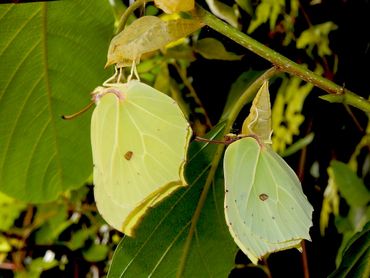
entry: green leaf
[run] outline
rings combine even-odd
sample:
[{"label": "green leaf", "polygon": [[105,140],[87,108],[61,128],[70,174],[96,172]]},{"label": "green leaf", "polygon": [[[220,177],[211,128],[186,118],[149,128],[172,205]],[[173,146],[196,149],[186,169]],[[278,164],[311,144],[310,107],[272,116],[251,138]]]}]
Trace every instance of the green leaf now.
[{"label": "green leaf", "polygon": [[335,182],[337,186],[340,193],[350,206],[354,207],[358,207],[365,206],[370,200],[370,193],[367,189],[363,182],[345,163],[333,160],[331,163],[331,167],[333,171]]},{"label": "green leaf", "polygon": [[196,60],[195,57],[192,47],[191,47],[187,44],[183,43],[183,44],[176,45],[167,49],[166,50],[164,56],[165,54],[165,58],[169,59],[182,60],[188,63]]},{"label": "green leaf", "polygon": [[[328,180],[328,184],[325,189],[323,196],[322,209],[321,207],[320,218],[320,232],[323,237],[325,233],[325,230],[328,226],[329,222],[329,218],[332,213],[336,216],[336,220],[340,219],[339,212],[339,203],[340,199],[337,186],[335,182],[335,179],[333,171],[331,167],[328,167],[327,171],[329,176]],[[343,221],[342,223],[348,222],[348,218],[347,221]],[[340,230],[339,227],[338,230]]]},{"label": "green leaf", "polygon": [[366,278],[370,276],[370,221],[365,226],[362,231],[355,234],[349,241],[343,253],[341,264],[339,265],[338,269],[333,272],[328,278],[347,277]]},{"label": "green leaf", "polygon": [[[109,272],[108,277],[157,277],[174,277],[181,263],[185,264],[185,270],[184,277],[226,277],[233,266],[234,258],[237,249],[227,229],[223,212],[223,201],[224,195],[222,171],[218,171],[196,226],[194,237],[191,242],[189,252],[183,258],[184,246],[191,224],[191,220],[198,202],[204,184],[207,177],[211,161],[217,148],[216,144],[192,143],[190,147],[189,162],[186,171],[189,188],[180,190],[159,205],[149,213],[137,231],[137,237],[133,239],[126,237],[121,241],[115,252]],[[214,128],[210,136],[211,140],[222,133],[224,125],[220,125]]]},{"label": "green leaf", "polygon": [[89,249],[83,252],[83,255],[86,261],[91,262],[98,262],[103,260],[107,258],[110,247],[106,245],[98,244],[93,244]]},{"label": "green leaf", "polygon": [[166,13],[170,14],[178,12],[190,11],[190,10],[194,9],[195,1],[193,0],[185,0],[187,1],[179,0],[154,0],[155,5]]},{"label": "green leaf", "polygon": [[251,33],[262,24],[268,21],[269,20],[270,25],[270,29],[271,31],[276,24],[276,23],[278,16],[284,12],[285,10],[285,0],[273,0],[275,1],[267,0],[262,0],[262,1],[258,6],[256,10],[256,17],[252,20],[250,24],[247,33]]},{"label": "green leaf", "polygon": [[293,77],[288,79],[284,78],[275,99],[272,110],[272,128],[274,132],[272,133],[273,148],[276,152],[280,153],[284,152],[286,146],[292,144],[294,136],[300,134],[300,126],[304,121],[305,117],[301,114],[305,99],[312,89],[313,85],[309,83],[302,84],[302,80],[296,77]]},{"label": "green leaf", "polygon": [[339,28],[332,22],[326,22],[321,24],[315,25],[304,31],[301,34],[297,40],[296,44],[297,48],[303,49],[307,47],[308,53],[311,53],[314,47],[317,46],[318,55],[322,57],[325,55],[329,55],[332,53],[329,46],[330,41],[328,36],[330,32]]},{"label": "green leaf", "polygon": [[244,56],[242,55],[238,55],[234,53],[230,52],[227,51],[224,46],[221,42],[213,38],[206,38],[198,41],[196,45],[194,50],[200,54],[205,58],[207,59],[226,60],[230,61],[239,60]]},{"label": "green leaf", "polygon": [[170,76],[168,68],[168,64],[165,62],[163,62],[160,66],[160,71],[157,73],[154,85],[153,87],[159,91],[163,93],[168,95],[170,90]]},{"label": "green leaf", "polygon": [[[37,258],[31,261],[26,267],[27,270],[24,270],[20,272],[16,273],[15,277],[18,278],[37,278],[41,276],[42,272],[53,268],[57,266],[58,266],[58,261],[52,258],[55,254],[50,251],[47,251],[47,252],[43,258]],[[48,257],[47,253],[50,252],[50,254],[51,258],[46,258]]]},{"label": "green leaf", "polygon": [[72,221],[68,219],[68,215],[67,206],[64,204],[59,204],[52,203],[48,204],[43,204],[38,206],[37,213],[35,217],[35,223],[43,223],[40,229],[36,231],[35,239],[36,243],[42,245],[51,244],[58,238],[61,233],[73,223]]},{"label": "green leaf", "polygon": [[308,145],[313,141],[314,137],[314,133],[312,132],[311,132],[304,137],[298,140],[287,148],[285,150],[281,155],[283,157],[289,156],[297,152],[302,149]]},{"label": "green leaf", "polygon": [[12,248],[7,238],[4,236],[0,234],[0,254],[2,253],[6,253],[10,251],[11,251]]},{"label": "green leaf", "polygon": [[72,122],[63,121],[60,115],[76,112],[89,102],[89,93],[107,77],[107,72],[103,71],[105,56],[113,26],[113,17],[108,1],[74,0],[76,1],[57,1],[19,5],[0,5],[0,147],[0,190],[13,197],[32,202],[43,202],[55,199],[60,192],[81,186],[92,171],[89,131],[90,117],[85,115]]},{"label": "green leaf", "polygon": [[26,208],[26,204],[10,197],[0,192],[0,220],[1,218],[0,225],[0,231],[6,231],[12,227],[15,220],[19,217],[21,212]]},{"label": "green leaf", "polygon": [[70,241],[66,242],[66,246],[71,250],[74,251],[78,249],[83,247],[87,239],[91,236],[93,236],[96,231],[92,228],[84,228],[83,226],[83,228],[73,233]]},{"label": "green leaf", "polygon": [[345,96],[343,95],[327,94],[325,95],[319,96],[319,98],[327,101],[331,103],[344,103],[345,99]]}]

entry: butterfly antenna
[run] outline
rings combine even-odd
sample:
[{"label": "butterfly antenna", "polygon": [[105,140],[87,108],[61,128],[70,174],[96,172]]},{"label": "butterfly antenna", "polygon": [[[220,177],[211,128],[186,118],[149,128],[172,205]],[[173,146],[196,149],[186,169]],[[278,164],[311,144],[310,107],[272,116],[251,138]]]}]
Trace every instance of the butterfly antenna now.
[{"label": "butterfly antenna", "polygon": [[71,120],[84,113],[92,107],[94,103],[94,101],[91,101],[88,105],[81,110],[73,114],[69,115],[61,115],[62,119],[67,120]]}]

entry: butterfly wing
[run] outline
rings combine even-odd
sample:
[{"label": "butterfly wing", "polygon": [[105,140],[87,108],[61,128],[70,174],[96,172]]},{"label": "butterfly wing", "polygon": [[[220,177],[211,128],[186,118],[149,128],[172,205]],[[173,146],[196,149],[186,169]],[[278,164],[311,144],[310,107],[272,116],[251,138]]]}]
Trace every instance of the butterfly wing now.
[{"label": "butterfly wing", "polygon": [[224,160],[225,190],[225,215],[231,234],[238,245],[249,258],[255,263],[265,254],[299,246],[302,239],[309,239],[309,229],[312,224],[311,216],[313,210],[302,191],[299,181],[289,166],[267,146],[262,146],[253,138],[247,137],[233,143],[226,149]]},{"label": "butterfly wing", "polygon": [[133,235],[134,229],[149,207],[153,206],[178,188],[187,184],[184,178],[184,166],[186,159],[187,148],[191,135],[191,130],[183,114],[174,100],[149,86],[135,80],[133,80],[117,89],[123,94],[121,100],[114,94],[108,93],[102,97],[93,114],[91,129],[91,136],[93,153],[95,194],[98,210],[109,224],[128,235]]}]

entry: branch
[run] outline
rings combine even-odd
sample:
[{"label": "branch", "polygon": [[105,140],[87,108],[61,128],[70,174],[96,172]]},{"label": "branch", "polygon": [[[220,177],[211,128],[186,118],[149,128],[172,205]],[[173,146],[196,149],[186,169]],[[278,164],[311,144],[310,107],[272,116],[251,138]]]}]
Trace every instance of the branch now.
[{"label": "branch", "polygon": [[294,62],[250,37],[219,19],[215,16],[198,5],[196,6],[196,12],[199,17],[206,25],[224,35],[263,58],[271,62],[277,68],[281,71],[294,75],[322,89],[330,94],[330,100],[324,97],[324,99],[333,102],[338,102],[350,105],[370,114],[370,101],[367,100],[357,95],[353,92],[340,86],[329,80],[311,71],[305,67]]}]

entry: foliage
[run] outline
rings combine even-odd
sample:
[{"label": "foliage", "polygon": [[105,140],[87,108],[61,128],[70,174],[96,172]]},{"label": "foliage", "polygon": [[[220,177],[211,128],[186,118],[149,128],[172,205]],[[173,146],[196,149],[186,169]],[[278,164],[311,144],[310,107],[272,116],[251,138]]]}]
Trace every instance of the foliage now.
[{"label": "foliage", "polygon": [[[0,182],[1,190],[8,195],[25,201],[40,202],[50,201],[66,190],[80,187],[90,173],[91,159],[88,131],[89,117],[84,117],[78,120],[74,126],[60,120],[60,115],[79,109],[87,102],[84,92],[89,92],[106,78],[107,74],[104,70],[104,58],[112,30],[112,18],[109,6],[106,2],[74,1],[65,3],[37,3],[29,5],[1,5],[0,10],[1,39],[0,43],[2,67],[0,85],[0,117],[7,121],[0,125]],[[77,17],[79,24],[73,24]],[[66,92],[72,92],[68,96]]]},{"label": "foliage", "polygon": [[335,271],[329,276],[330,278],[339,277],[369,277],[370,273],[370,222],[368,222],[362,231],[358,232],[351,238],[343,251],[341,255],[341,263],[336,271]]},{"label": "foliage", "polygon": [[287,145],[293,144],[293,136],[299,135],[300,131],[299,129],[304,120],[304,116],[301,113],[305,99],[312,89],[313,85],[308,83],[301,85],[302,81],[298,78],[294,77],[289,79],[284,79],[276,95],[276,98],[272,109],[273,127],[273,149],[279,153],[283,153]]},{"label": "foliage", "polygon": [[[224,141],[223,136],[231,131],[231,121],[236,131],[241,130],[245,111],[240,108],[253,100],[253,88],[267,72],[261,70],[267,67],[233,42],[209,30],[193,8],[193,0],[182,7],[180,1],[156,1],[146,4],[146,17],[138,10],[122,17],[128,1],[99,1],[75,0],[0,5],[0,272],[0,276],[37,277],[44,275],[71,276],[76,272],[80,277],[97,275],[136,277],[154,276],[215,277],[239,277],[254,269],[247,258],[237,255],[237,247],[225,223],[222,160],[224,146],[214,142]],[[316,277],[367,277],[369,272],[369,230],[370,126],[367,116],[360,111],[352,112],[347,106],[340,111],[341,104],[325,104],[316,97],[315,80],[293,72],[294,76],[279,74],[271,80],[273,149],[282,155],[289,156],[287,161],[303,180],[303,188],[315,210],[311,232],[312,242],[307,244],[304,251],[310,266],[309,270],[298,264],[300,276],[302,270]],[[92,164],[89,132],[91,111],[71,121],[63,121],[60,116],[75,112],[89,102],[90,93],[113,73],[112,68],[104,69],[107,57],[116,51],[114,46],[108,47],[113,37],[124,51],[107,62],[131,66],[135,61],[141,81],[172,97],[182,109],[196,135],[208,138],[211,142],[191,142],[185,171],[188,187],[180,189],[149,210],[138,227],[136,238],[129,238],[108,226],[98,213],[92,194]],[[233,38],[229,25],[257,37],[266,45],[273,45],[306,63],[305,72],[313,67],[318,75],[335,76],[338,69],[335,48],[332,43],[331,33],[339,34],[343,27],[332,18],[316,19],[311,5],[297,0],[261,1],[238,0],[230,1],[206,0],[204,6],[223,21],[224,30]],[[291,262],[283,257],[290,254],[299,261],[300,252],[283,251],[263,258],[258,267],[268,277],[288,276]],[[343,147],[338,147],[342,130],[351,130],[353,134]],[[340,239],[327,249],[319,244],[334,235]],[[322,98],[334,102],[345,102],[345,96],[329,95]],[[339,125],[338,132],[329,135],[323,130]],[[313,165],[320,165],[315,176],[306,170]],[[316,110],[327,110],[323,118],[312,116]],[[118,32],[121,27],[129,39],[124,41]],[[124,78],[133,74],[127,68],[121,71]],[[324,261],[326,270],[314,272]],[[331,144],[321,145],[328,135]],[[216,78],[219,71],[223,72],[222,80]],[[270,37],[259,34],[266,29]],[[318,255],[325,251],[331,256]],[[146,1],[138,0],[137,7]],[[137,28],[145,30],[140,35]],[[275,70],[285,70],[279,65]],[[122,20],[130,23],[122,26]]]}]

